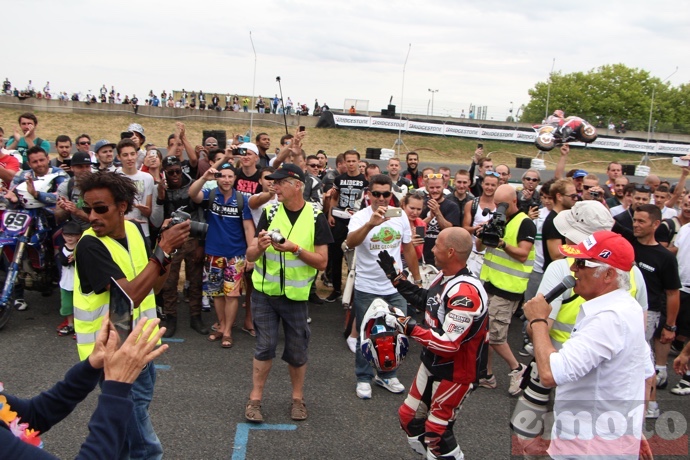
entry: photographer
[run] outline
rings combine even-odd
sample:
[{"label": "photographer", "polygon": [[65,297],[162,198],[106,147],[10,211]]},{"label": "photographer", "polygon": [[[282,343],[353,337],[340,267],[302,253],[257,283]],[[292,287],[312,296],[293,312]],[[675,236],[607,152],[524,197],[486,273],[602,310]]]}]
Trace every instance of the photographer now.
[{"label": "photographer", "polygon": [[432,173],[425,176],[427,180],[427,187],[428,198],[421,216],[427,226],[425,234],[424,253],[424,258],[427,263],[431,264],[435,264],[435,258],[432,249],[435,244],[439,234],[443,229],[455,226],[460,226],[460,213],[459,206],[453,201],[445,198],[444,191],[445,191],[443,178],[441,174]]},{"label": "photographer", "polygon": [[538,190],[537,189],[540,182],[540,175],[538,171],[534,169],[528,169],[522,176],[522,188],[519,192],[518,197],[520,210],[528,215],[533,220],[538,218],[541,202]]},{"label": "photographer", "polygon": [[[160,294],[163,304],[163,313],[165,314],[166,338],[174,336],[177,324],[178,306],[178,285],[181,262],[185,261],[185,278],[189,283],[189,293],[190,327],[200,334],[205,335],[209,332],[201,319],[202,303],[202,286],[204,249],[202,241],[197,238],[190,236],[178,251],[173,255],[169,277],[162,289]],[[189,189],[193,182],[191,178],[183,172],[180,160],[175,156],[168,156],[163,161],[163,171],[166,178],[158,182],[156,204],[163,207],[164,218],[169,219],[174,212],[181,208],[190,213],[194,207],[189,195]]]},{"label": "photographer", "polygon": [[587,174],[584,178],[582,187],[583,191],[582,196],[583,200],[591,200],[598,201],[608,208],[608,205],[606,205],[605,196],[603,188],[599,186],[599,178],[594,174]]},{"label": "photographer", "polygon": [[[521,301],[533,268],[535,256],[534,243],[536,235],[536,227],[533,221],[524,213],[518,209],[516,191],[512,186],[505,184],[498,187],[494,195],[494,200],[497,208],[491,220],[483,228],[476,241],[477,250],[483,250],[487,246],[484,263],[481,269],[480,279],[485,282],[484,286],[489,297],[490,345],[506,362],[511,369],[509,391],[512,396],[521,392],[520,383],[526,367],[516,360],[507,342],[508,331],[512,317]],[[496,380],[492,373],[492,355],[490,352],[486,378],[480,379],[480,386],[491,389],[496,388]]]},{"label": "photographer", "polygon": [[[233,344],[231,329],[237,315],[238,301],[244,286],[243,277],[247,264],[245,256],[255,230],[250,209],[241,192],[237,191],[233,188],[237,173],[231,164],[223,163],[218,170],[211,168],[199,179],[193,183],[189,190],[189,195],[194,203],[204,204],[208,226],[205,249],[206,257],[204,262],[203,287],[205,295],[213,298],[220,328],[209,335],[209,341],[221,341],[222,348],[231,348]],[[218,182],[215,189],[202,189],[205,183],[214,179]]]}]

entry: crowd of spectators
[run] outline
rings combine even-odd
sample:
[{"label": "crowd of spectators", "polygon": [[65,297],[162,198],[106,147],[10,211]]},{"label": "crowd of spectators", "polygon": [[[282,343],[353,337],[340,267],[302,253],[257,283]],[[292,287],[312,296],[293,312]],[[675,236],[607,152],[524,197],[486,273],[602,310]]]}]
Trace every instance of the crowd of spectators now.
[{"label": "crowd of spectators", "polygon": [[[79,235],[103,226],[99,216],[109,213],[107,207],[85,202],[80,187],[94,175],[118,175],[127,178],[136,187],[136,196],[123,213],[126,220],[136,224],[148,248],[155,246],[175,218],[209,224],[206,232],[194,230],[174,254],[165,254],[168,276],[155,301],[168,338],[174,336],[180,326],[178,282],[183,263],[185,268],[184,300],[189,306],[190,328],[226,349],[233,348],[233,326],[240,316],[243,332],[257,338],[256,365],[266,374],[256,377],[245,415],[250,422],[262,422],[261,393],[270,365],[262,364],[274,358],[278,329],[267,337],[265,318],[256,319],[251,291],[270,277],[265,271],[272,261],[287,257],[295,277],[309,274],[298,270],[301,261],[321,271],[320,282],[332,291],[324,300],[317,295],[314,275],[298,287],[311,304],[337,303],[345,293],[343,257],[357,247],[353,303],[354,317],[346,343],[354,354],[355,394],[364,400],[372,397],[371,382],[397,394],[406,390],[394,373],[375,372],[361,353],[359,331],[361,320],[373,298],[381,298],[412,316],[419,305],[410,305],[394,287],[382,289],[379,279],[383,273],[375,261],[382,249],[389,252],[418,287],[426,283],[422,268],[449,264],[439,241],[452,238],[446,229],[467,231],[467,274],[482,282],[488,308],[486,365],[477,373],[473,388],[497,389],[492,363],[497,355],[509,366],[507,393],[520,395],[531,375],[516,356],[529,357],[535,350],[526,331],[522,348],[513,350],[507,340],[509,328],[524,302],[547,292],[571,270],[560,248],[564,243],[577,243],[596,230],[613,230],[627,239],[635,250],[635,297],[646,312],[646,339],[654,353],[655,374],[647,381],[648,419],[660,416],[655,391],[667,387],[669,355],[681,353],[690,333],[690,241],[690,197],[684,187],[690,168],[684,167],[675,185],[649,174],[642,183],[630,183],[617,162],[609,164],[605,181],[581,169],[565,170],[570,149],[564,144],[553,179],[543,182],[539,170],[527,169],[515,184],[509,165],[496,164],[478,147],[468,169],[420,167],[420,156],[414,152],[388,160],[385,170],[362,159],[355,149],[338,154],[332,167],[324,150],[309,155],[305,150],[308,136],[304,130],[282,136],[273,154],[271,137],[263,131],[250,140],[234,138],[226,147],[210,136],[197,145],[187,134],[184,123],[174,122],[166,139],[147,139],[144,126],[132,122],[115,143],[105,139],[94,142],[88,133],[59,135],[55,140],[56,155],[49,159],[50,144],[40,137],[38,118],[30,112],[20,115],[16,127],[0,132],[0,169],[5,207],[20,207],[31,199],[52,216],[53,232],[63,234],[55,250],[61,266],[61,324],[57,325],[58,335],[76,338],[73,298],[80,295],[73,282],[75,261],[79,266]],[[310,320],[306,309],[303,316],[280,316],[307,340],[298,342],[286,331],[286,358],[293,381],[293,418],[300,421],[307,417],[302,391]],[[247,110],[248,98],[207,96],[200,92],[183,92],[177,102],[170,93],[150,94],[145,103],[204,109]],[[289,232],[281,239],[267,233],[276,218],[284,225],[298,225],[302,208],[309,211],[306,228],[314,238],[311,246],[292,245]],[[548,319],[553,341],[561,344],[569,338],[576,317],[558,303]],[[102,86],[99,103],[119,103],[119,94]],[[690,395],[689,372],[671,391],[677,395]],[[257,102],[258,111],[278,111],[277,98]],[[19,310],[30,309],[18,285],[15,306]],[[216,321],[208,326],[201,316],[213,307]],[[494,235],[496,215],[504,215],[503,229]],[[284,277],[281,286],[289,292],[291,277]],[[287,206],[285,215],[277,214],[280,202]],[[402,209],[399,215],[385,213],[394,207]],[[157,146],[159,141],[167,147],[167,156]],[[262,252],[271,245],[279,252]],[[295,212],[286,203],[301,206]],[[286,111],[293,110],[289,97]]]},{"label": "crowd of spectators", "polygon": [[234,94],[205,93],[201,90],[188,92],[184,88],[175,95],[173,89],[169,92],[163,90],[159,95],[151,89],[146,98],[142,101],[133,93],[131,98],[127,93],[123,96],[112,85],[109,90],[105,84],[94,94],[90,89],[84,94],[80,92],[69,93],[65,91],[61,91],[55,94],[51,90],[49,80],[42,89],[37,90],[30,79],[24,90],[13,85],[7,77],[3,83],[2,94],[17,97],[23,99],[34,97],[38,99],[56,99],[62,101],[84,102],[88,104],[112,104],[129,105],[133,107],[136,114],[139,105],[157,107],[180,108],[202,110],[242,112],[256,111],[256,113],[265,113],[309,116],[311,111],[313,117],[331,109],[326,103],[320,104],[316,98],[312,109],[305,103],[294,104],[289,96],[286,102],[276,94],[271,98],[265,98],[260,95],[256,98]]}]

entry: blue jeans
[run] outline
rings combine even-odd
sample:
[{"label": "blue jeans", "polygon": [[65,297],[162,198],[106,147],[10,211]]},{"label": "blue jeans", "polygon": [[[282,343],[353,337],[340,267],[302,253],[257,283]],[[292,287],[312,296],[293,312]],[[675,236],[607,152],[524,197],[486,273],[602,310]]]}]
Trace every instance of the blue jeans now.
[{"label": "blue jeans", "polygon": [[[361,331],[361,325],[363,317],[374,299],[379,298],[400,309],[407,315],[407,302],[402,295],[398,293],[387,295],[371,294],[354,289],[353,304],[355,312],[357,332]],[[364,357],[361,351],[360,344],[360,339],[358,337],[355,355],[355,371],[358,382],[365,382],[370,383],[374,376],[374,369]],[[391,378],[396,376],[396,371],[388,372],[377,372],[380,378],[385,379]]]},{"label": "blue jeans", "polygon": [[154,430],[148,410],[153,396],[156,374],[154,364],[150,362],[142,371],[132,386],[131,397],[134,403],[134,410],[128,424],[126,441],[120,454],[120,459],[140,459],[144,460],[159,459],[163,458],[163,451],[161,443]]}]

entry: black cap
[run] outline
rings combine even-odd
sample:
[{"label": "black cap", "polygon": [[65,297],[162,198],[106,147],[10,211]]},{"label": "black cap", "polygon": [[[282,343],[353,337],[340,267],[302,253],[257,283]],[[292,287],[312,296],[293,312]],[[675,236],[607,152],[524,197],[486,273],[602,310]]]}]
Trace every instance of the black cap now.
[{"label": "black cap", "polygon": [[301,182],[305,182],[305,177],[304,173],[301,168],[293,164],[285,164],[285,163],[272,174],[266,176],[267,179],[274,180],[279,180],[287,178],[295,178],[301,181]]},{"label": "black cap", "polygon": [[163,167],[166,167],[180,165],[181,163],[178,157],[174,156],[175,155],[171,155],[164,158],[163,163]]},{"label": "black cap", "polygon": [[78,151],[72,156],[71,161],[71,165],[91,165],[93,164],[91,160],[91,158],[89,154],[84,152]]},{"label": "black cap", "polygon": [[82,232],[81,227],[77,222],[73,221],[68,221],[63,225],[62,229],[62,233],[65,235],[80,235]]}]

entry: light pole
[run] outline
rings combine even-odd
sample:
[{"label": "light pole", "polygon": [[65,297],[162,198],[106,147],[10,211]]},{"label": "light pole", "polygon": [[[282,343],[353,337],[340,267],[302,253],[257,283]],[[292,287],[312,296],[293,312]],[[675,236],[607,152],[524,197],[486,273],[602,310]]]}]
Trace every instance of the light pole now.
[{"label": "light pole", "polygon": [[[653,87],[651,100],[650,107],[648,127],[647,144],[647,148],[649,148],[649,144],[651,135],[652,122],[654,103],[655,95],[655,91],[657,84],[654,84]],[[661,83],[662,84],[669,80],[678,70],[678,67],[676,67],[675,71],[665,78]],[[648,151],[647,151],[644,156],[642,160],[642,164],[646,164],[649,158]]]},{"label": "light pole", "polygon": [[431,92],[431,116],[435,115],[434,114],[434,95],[439,91],[438,89],[432,90],[433,89],[428,89],[429,92]]},{"label": "light pole", "polygon": [[548,111],[550,96],[550,90],[551,82],[553,71],[555,64],[555,58],[553,58],[552,67],[549,76],[549,81],[547,89],[547,95],[545,113],[545,119],[547,119],[549,115]]},{"label": "light pole", "polygon": [[514,105],[513,101],[510,101],[509,117],[512,118],[513,114],[513,109]]},{"label": "light pole", "polygon": [[407,53],[403,68],[402,86],[401,91],[401,104],[399,120],[400,122],[399,131],[399,135],[394,144],[396,147],[396,155],[399,154],[400,149],[400,145],[404,145],[401,136],[402,127],[403,109],[404,86],[406,65],[408,60],[411,49],[411,42],[408,47],[408,53]]},{"label": "light pole", "polygon": [[[252,88],[252,107],[255,107],[254,100],[255,90],[256,68],[257,61],[257,57],[255,49],[253,42],[251,30],[249,33],[251,43],[255,58],[254,65],[253,87]],[[250,138],[253,137],[253,111],[250,111]]]}]

